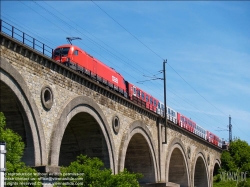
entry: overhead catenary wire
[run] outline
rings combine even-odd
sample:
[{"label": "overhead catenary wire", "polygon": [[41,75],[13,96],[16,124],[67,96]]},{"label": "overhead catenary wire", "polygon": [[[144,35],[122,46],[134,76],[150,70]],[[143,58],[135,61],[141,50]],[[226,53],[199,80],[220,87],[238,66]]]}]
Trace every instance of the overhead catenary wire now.
[{"label": "overhead catenary wire", "polygon": [[[117,21],[111,16],[103,9],[96,3],[92,0],[90,1],[92,2],[102,11],[115,22],[127,32],[139,42],[148,49],[154,54],[162,60],[164,60],[164,58],[162,57],[157,53],[145,44],[129,31]],[[183,81],[198,94],[207,102],[219,111],[225,115],[226,115],[225,113],[216,107],[203,96],[184,79],[169,63],[166,64],[170,66],[170,67]]]},{"label": "overhead catenary wire", "polygon": [[[95,5],[97,5],[99,9],[100,9],[114,21],[126,31],[131,35],[138,41],[142,44],[152,52],[156,55],[162,59],[163,59],[163,58],[146,45],[130,32],[118,22],[113,18],[105,11],[99,6],[95,3],[92,1]],[[53,13],[49,11],[36,2],[33,3],[35,3],[46,11],[50,13],[55,16],[65,24],[72,28],[75,28],[71,26],[71,25],[64,21]],[[101,44],[98,44],[94,41],[85,35],[86,34],[80,33],[82,34],[97,45],[98,46],[103,48],[103,46],[99,45]],[[171,65],[169,65],[169,63],[167,64],[183,79],[188,85],[188,82],[173,69]],[[104,49],[109,52],[111,51]],[[72,22],[75,24],[77,23]],[[61,27],[56,26],[59,28]],[[190,83],[189,86],[191,86]],[[65,29],[64,31],[66,32]],[[193,86],[192,88],[194,89]],[[198,93],[197,90],[196,92]],[[120,60],[122,60],[121,58]]]},{"label": "overhead catenary wire", "polygon": [[111,16],[103,9],[96,3],[92,0],[90,1],[93,3],[101,10],[109,17],[121,27],[132,36],[139,42],[153,53],[160,58],[161,58],[162,61],[165,59],[163,58],[154,51],[140,40],[134,35],[123,26]]},{"label": "overhead catenary wire", "polygon": [[[162,60],[165,58],[162,57],[157,53],[145,44],[129,31],[117,21],[103,9],[96,3],[92,0],[91,0],[92,2],[93,3],[102,11],[116,23],[127,32],[139,42],[148,49]],[[201,94],[185,79],[168,63],[167,64],[181,79],[193,90],[202,98],[213,107],[221,113],[226,116],[228,115],[213,104]]]},{"label": "overhead catenary wire", "polygon": [[[197,94],[199,94],[199,93],[196,89]],[[168,63],[168,64],[170,67],[172,66]],[[174,92],[177,93],[178,93],[178,91]],[[138,37],[137,40],[139,40]],[[177,74],[179,73],[177,72],[176,72]],[[189,86],[193,87],[190,85],[189,85]],[[174,68],[173,70],[175,71]],[[194,87],[193,89],[195,90]],[[205,96],[204,98],[206,99]],[[148,46],[147,47],[148,49]],[[181,76],[180,75],[180,77],[181,77]],[[185,79],[184,78],[184,80],[185,80]],[[188,83],[188,82],[187,81],[187,83]],[[210,102],[210,104],[211,104],[211,103]]]},{"label": "overhead catenary wire", "polygon": [[55,46],[57,45],[50,40],[50,39],[43,37],[36,32],[31,30],[33,30],[33,29],[26,26],[27,27],[23,27],[20,23],[19,25],[19,21],[14,18],[11,15],[4,13],[8,16],[2,15],[2,19],[3,18],[7,21],[13,25],[19,26],[17,27],[19,28],[26,32],[27,33],[31,33],[36,37],[41,40],[43,40],[49,43],[54,46]]},{"label": "overhead catenary wire", "polygon": [[[124,29],[138,41],[142,44],[152,52],[156,55],[162,59],[163,59],[163,58],[146,45],[130,32],[118,22],[113,18],[105,11],[98,5],[96,3],[92,1],[96,6],[98,6],[98,8],[102,10],[107,15],[120,26]],[[181,78],[190,86],[198,93],[185,79],[174,70],[171,65],[169,65],[169,62],[168,64]],[[71,27],[68,23],[64,21],[54,14],[52,12],[52,14],[65,23]],[[39,6],[41,7],[48,12],[51,13],[50,11],[49,11],[45,8],[40,5],[36,2],[33,3],[35,3]],[[50,22],[65,32],[68,32],[66,31],[52,22]],[[43,16],[43,17],[49,21],[48,19]],[[27,6],[26,3],[25,5]],[[40,15],[42,16],[41,13]]]},{"label": "overhead catenary wire", "polygon": [[[129,31],[111,16],[103,9],[96,3],[92,0],[90,1],[93,3],[102,11],[116,23],[127,32],[140,43],[148,49],[158,57],[162,60],[164,60],[164,58],[162,57],[157,53],[145,44],[140,40],[133,34]],[[213,104],[206,98],[201,94],[184,78],[168,63],[167,64],[181,79],[193,90],[203,99],[218,111],[224,115],[225,116],[229,115],[227,114],[221,110]],[[237,127],[239,128],[238,125]]]},{"label": "overhead catenary wire", "polygon": [[[107,52],[114,56],[118,59],[121,60],[134,69],[141,73],[143,73],[144,72],[140,70],[145,68],[141,67],[139,69],[126,61],[119,57],[108,49],[95,41],[79,30],[77,30],[71,25],[67,22],[63,20],[52,12],[47,10],[47,9],[42,6],[36,2],[33,3],[35,3],[39,6],[46,10],[48,12],[53,15],[59,19],[65,24],[67,24],[70,28],[74,29],[78,32],[83,35],[90,41],[97,46],[102,48],[103,49]],[[99,41],[103,43],[105,42],[103,42],[96,37],[81,26],[61,13],[59,12],[55,9],[46,3],[46,4],[62,15],[70,21],[70,23],[72,23],[80,28],[86,32]],[[112,50],[117,52],[119,55],[123,55],[116,50],[105,43],[105,45],[112,49]],[[127,59],[130,61],[132,60]]]},{"label": "overhead catenary wire", "polygon": [[[36,11],[32,8],[28,6],[22,2],[22,3],[35,12],[47,20],[52,23],[52,22],[41,14]],[[45,8],[35,2],[33,3],[35,3],[40,7],[47,11],[47,12],[52,14],[53,15],[58,18],[59,17],[49,11]],[[65,29],[61,29],[61,27],[60,27],[53,23],[53,25],[55,25],[55,26],[64,31],[64,32],[69,34]],[[59,18],[62,22],[66,23],[66,22]],[[110,61],[104,57],[102,58],[105,58],[109,63]],[[67,25],[71,27],[72,26],[67,23]],[[131,78],[132,77],[134,76],[130,74]],[[85,45],[84,42],[83,45]],[[90,40],[92,41],[91,38]],[[94,43],[96,43],[95,41]],[[120,60],[122,60],[121,58]]]},{"label": "overhead catenary wire", "polygon": [[[58,11],[47,3],[45,2],[44,2],[46,5],[50,7],[55,11],[61,15],[66,18],[72,23],[83,30],[91,36],[111,49],[120,55],[125,58],[129,61],[134,62],[126,56],[125,56],[115,49],[106,43],[102,41],[91,33],[89,32],[80,25],[73,20],[70,19],[60,12]],[[149,71],[148,70],[142,67],[140,67],[140,69],[137,68],[130,64],[130,63],[126,62],[124,63],[128,64],[129,64],[129,65],[137,70],[139,71],[137,72],[144,73],[141,70],[141,69],[145,71]],[[96,42],[89,37],[87,38],[89,39],[97,44],[97,45],[102,47],[106,49],[107,52],[109,50],[107,49]],[[55,16],[60,19],[59,17],[52,13]],[[79,31],[82,35],[83,33]],[[65,22],[62,20],[61,20],[61,21]],[[84,35],[87,37],[85,34]]]},{"label": "overhead catenary wire", "polygon": [[[92,39],[83,33],[78,30],[77,30],[72,26],[68,23],[66,22],[56,15],[42,6],[36,2],[33,3],[35,3],[40,7],[46,11],[47,12],[51,14],[55,17],[56,17],[62,22],[70,27],[70,28],[75,29],[75,30],[83,35],[94,44],[99,47],[100,47],[110,54],[117,58],[117,59],[122,61],[128,65],[134,68],[132,68],[132,69],[137,71],[141,73],[143,72],[140,69],[143,69],[141,68],[139,69],[125,61],[126,60],[124,60],[118,56],[116,55],[112,52],[98,43],[96,42]],[[103,57],[104,58],[109,62],[113,64],[115,67],[116,65],[117,64],[110,62],[107,58]],[[86,46],[87,45],[83,42],[79,42],[81,43]],[[77,23],[72,22],[74,21],[72,20],[69,21],[75,24]],[[133,77],[132,73],[131,75],[130,73],[130,77]],[[63,30],[65,32],[69,34],[67,31]],[[42,15],[44,18],[48,20],[47,18],[46,18]],[[59,29],[61,28],[57,26]],[[95,51],[94,49],[91,50]],[[78,26],[80,27],[79,24]],[[63,15],[62,13],[61,15]],[[96,53],[98,53],[97,51]]]}]

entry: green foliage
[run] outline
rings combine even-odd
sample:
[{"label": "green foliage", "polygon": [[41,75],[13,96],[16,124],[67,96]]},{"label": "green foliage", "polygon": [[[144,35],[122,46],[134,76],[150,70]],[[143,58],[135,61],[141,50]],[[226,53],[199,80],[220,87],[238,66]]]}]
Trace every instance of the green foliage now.
[{"label": "green foliage", "polygon": [[[227,151],[223,151],[222,155],[221,156],[221,170],[219,170],[223,173],[224,172],[228,173],[228,172],[241,174],[241,172],[247,172],[247,176],[248,175],[250,174],[250,147],[246,141],[243,141],[239,139],[236,139],[230,143],[229,150]],[[241,180],[240,178],[238,182],[234,179],[236,181],[231,180],[226,177],[226,180],[220,179],[220,174],[215,176],[214,177],[214,181],[213,186],[216,187],[231,187],[229,186],[236,187],[250,187],[250,179],[247,179],[247,181],[239,181]]]},{"label": "green foliage", "polygon": [[[16,186],[22,187],[27,186],[41,186],[36,170],[26,166],[25,163],[21,162],[21,158],[22,158],[25,145],[22,141],[21,137],[10,129],[6,129],[6,123],[4,115],[1,111],[0,113],[0,141],[2,142],[6,142],[6,151],[7,149],[6,158],[6,169],[7,167],[6,176],[7,181],[6,179],[7,185],[5,186],[12,186],[11,183]],[[36,183],[36,185],[22,185],[21,182],[34,183],[32,184]]]},{"label": "green foliage", "polygon": [[[116,175],[113,175],[111,170],[109,169],[104,168],[104,164],[103,163],[100,159],[96,158],[89,158],[86,156],[81,155],[79,156],[78,156],[76,161],[72,162],[69,167],[62,167],[61,170],[60,180],[57,181],[57,185],[55,186],[67,186],[67,182],[70,182],[76,184],[73,186],[95,187],[109,187],[113,186],[118,187],[139,187],[138,178],[142,178],[142,174],[138,174],[130,173],[126,170],[123,171]],[[72,178],[71,179],[67,181],[64,179],[68,177]]]},{"label": "green foliage", "polygon": [[250,173],[250,147],[246,141],[243,141],[239,139],[237,139],[232,142],[231,142],[229,147],[229,151],[225,151],[223,152],[221,157],[222,165],[222,169],[226,171],[235,171],[240,170],[238,171],[246,172]]},{"label": "green foliage", "polygon": [[238,187],[250,187],[250,181],[249,180],[247,181],[242,181],[237,184]]},{"label": "green foliage", "polygon": [[219,177],[218,176],[214,176],[214,179],[213,187],[250,187],[250,179],[247,179],[247,181],[238,181],[240,182],[229,180],[231,181],[219,181],[215,182],[216,179],[215,178]]},{"label": "green foliage", "polygon": [[7,161],[13,164],[19,164],[20,160],[22,157],[23,156],[24,144],[21,140],[21,137],[17,134],[13,132],[13,131],[9,129],[5,129],[6,124],[5,119],[5,118],[2,112],[0,112],[0,141],[6,142],[7,143],[6,147],[7,151],[6,158]]}]

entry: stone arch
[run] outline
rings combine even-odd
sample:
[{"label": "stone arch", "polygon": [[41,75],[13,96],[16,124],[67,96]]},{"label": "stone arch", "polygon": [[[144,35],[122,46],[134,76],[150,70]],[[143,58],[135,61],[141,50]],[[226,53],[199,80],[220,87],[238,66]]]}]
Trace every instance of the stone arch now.
[{"label": "stone arch", "polygon": [[[27,165],[36,166],[47,165],[47,157],[45,139],[44,133],[39,113],[39,111],[31,93],[25,81],[19,72],[9,63],[5,59],[1,57],[0,62],[0,73],[1,81],[0,79],[1,88],[8,91],[8,97],[12,96],[15,101],[11,104],[15,103],[16,107],[17,115],[22,119],[24,128],[23,131],[26,131],[20,136],[25,136],[26,141],[25,142],[26,145],[24,153],[23,160]],[[0,110],[5,110],[3,105]],[[0,98],[1,102],[5,98]],[[2,92],[1,97],[4,96]]]},{"label": "stone arch", "polygon": [[219,169],[221,168],[221,164],[219,159],[216,159],[212,165],[210,176],[210,182],[212,187],[213,185],[213,180],[215,175],[219,174]]},{"label": "stone arch", "polygon": [[[136,165],[133,172],[138,172],[143,174],[144,178],[138,181],[141,183],[153,183],[158,181],[159,171],[159,167],[158,167],[156,150],[155,146],[153,142],[153,138],[149,130],[145,124],[142,121],[138,120],[131,123],[129,127],[128,132],[123,135],[119,151],[118,171],[123,171],[125,167],[129,167],[134,164]],[[126,168],[130,171],[131,171],[131,168]],[[132,158],[135,156],[136,158]],[[136,163],[135,159],[137,159]]]},{"label": "stone arch", "polygon": [[53,129],[52,135],[51,138],[51,149],[49,159],[49,163],[53,166],[58,166],[59,162],[60,150],[61,145],[65,131],[70,121],[76,116],[82,114],[88,115],[93,120],[98,124],[101,132],[104,137],[105,143],[107,147],[109,167],[113,170],[114,173],[116,173],[115,165],[114,144],[110,127],[109,126],[106,118],[100,107],[93,100],[86,96],[77,96],[68,102],[62,110]]},{"label": "stone arch", "polygon": [[209,181],[209,173],[208,166],[205,155],[202,151],[198,150],[197,149],[196,155],[194,159],[193,172],[192,171],[193,177],[193,186],[197,186],[208,187],[210,186]]},{"label": "stone arch", "polygon": [[180,139],[176,138],[175,138],[170,142],[169,147],[169,154],[167,155],[166,162],[166,181],[179,184],[180,186],[181,187],[186,187],[190,186],[190,174],[188,165],[188,161],[186,153],[184,144],[182,143]]},{"label": "stone arch", "polygon": [[218,171],[220,167],[221,169],[221,163],[219,159],[216,159],[214,163],[214,167],[212,168],[212,172],[213,176],[219,173],[219,171]]}]

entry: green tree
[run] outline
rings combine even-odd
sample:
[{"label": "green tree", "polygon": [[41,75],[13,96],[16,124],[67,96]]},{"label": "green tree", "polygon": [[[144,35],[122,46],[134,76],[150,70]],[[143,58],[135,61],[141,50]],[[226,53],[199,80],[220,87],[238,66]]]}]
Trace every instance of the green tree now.
[{"label": "green tree", "polygon": [[[5,180],[6,178],[6,186],[11,186],[13,185],[22,187],[27,186],[41,186],[41,184],[39,180],[39,176],[37,174],[36,170],[33,169],[25,165],[25,163],[21,161],[21,159],[23,155],[25,145],[22,141],[21,137],[16,133],[11,130],[6,128],[6,123],[4,114],[0,111],[0,141],[2,142],[6,142],[6,151],[7,149],[6,158],[6,169],[7,167],[6,175]],[[28,182],[32,185],[27,185]],[[25,182],[26,184],[22,184],[22,182]]]},{"label": "green tree", "polygon": [[247,172],[250,173],[250,148],[249,144],[245,141],[239,140],[241,139],[236,139],[230,143],[229,150],[230,151],[223,151],[221,158],[222,164],[222,169],[228,171],[235,171],[239,170],[243,172]]},{"label": "green tree", "polygon": [[[115,175],[113,175],[111,170],[109,169],[104,168],[104,164],[103,163],[100,159],[96,158],[88,158],[87,156],[82,155],[78,156],[76,161],[72,162],[68,167],[62,167],[61,170],[60,180],[57,181],[57,185],[55,186],[65,186],[69,185],[69,182],[76,184],[73,186],[95,187],[112,187],[110,186],[119,187],[139,187],[138,178],[142,178],[142,174],[139,174],[131,173],[126,170]],[[68,180],[64,180],[70,177],[72,179]]]},{"label": "green tree", "polygon": [[[248,176],[250,173],[250,147],[248,143],[239,139],[236,139],[230,143],[229,150],[227,151],[223,151],[222,155],[221,156],[221,170],[222,174],[224,172],[228,173],[228,172],[241,174],[241,172],[247,172]],[[243,179],[236,179],[240,181],[235,181],[226,177],[225,181],[222,176],[222,178],[221,179],[220,174],[215,176],[214,177],[214,182],[213,186],[218,187],[228,187],[232,186],[243,187],[250,187],[250,181],[249,179],[241,181],[241,180]]]}]

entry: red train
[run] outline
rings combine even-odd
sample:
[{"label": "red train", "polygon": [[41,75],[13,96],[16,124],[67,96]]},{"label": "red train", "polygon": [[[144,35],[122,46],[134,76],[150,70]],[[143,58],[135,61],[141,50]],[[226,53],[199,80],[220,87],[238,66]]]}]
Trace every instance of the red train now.
[{"label": "red train", "polygon": [[[139,105],[163,116],[164,114],[164,104],[154,97],[146,92],[142,90],[135,85],[126,81],[122,75],[114,70],[113,68],[109,67],[95,58],[76,46],[68,44],[57,47],[54,51],[52,58],[57,61],[64,64],[69,67],[83,74],[85,74],[91,77],[97,81],[107,86],[123,95]],[[167,115],[168,119],[176,124],[200,137],[217,146],[222,147],[221,139],[219,137],[208,131],[207,131],[190,119],[179,113],[167,106]]]}]

